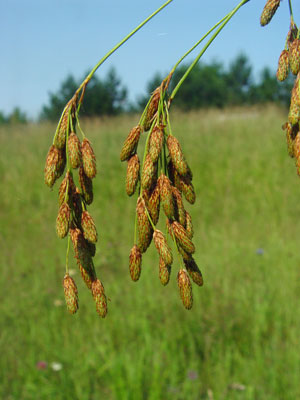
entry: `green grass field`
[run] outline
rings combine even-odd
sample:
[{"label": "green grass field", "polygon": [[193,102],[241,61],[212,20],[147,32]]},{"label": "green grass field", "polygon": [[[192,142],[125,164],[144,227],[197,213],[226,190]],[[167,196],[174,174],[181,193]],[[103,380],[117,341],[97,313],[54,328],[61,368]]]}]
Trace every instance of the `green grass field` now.
[{"label": "green grass field", "polygon": [[[128,270],[128,255],[133,243],[135,206],[136,198],[127,198],[124,185],[126,164],[119,162],[119,153],[125,137],[139,117],[128,116],[83,123],[84,130],[94,146],[99,171],[94,183],[95,199],[89,209],[95,220],[99,234],[95,266],[110,299],[108,317],[103,320],[96,315],[93,299],[81,280],[71,251],[70,262],[79,291],[80,308],[75,316],[69,315],[65,307],[62,285],[67,241],[58,239],[55,232],[58,184],[51,192],[43,182],[44,161],[55,129],[52,125],[7,126],[0,130],[1,220],[0,241],[1,267],[0,298],[0,398],[4,400],[92,400],[105,399],[138,400],[142,399],[161,400],[228,400],[294,400],[300,398],[300,238],[300,184],[293,161],[287,155],[285,140],[281,127],[286,113],[273,107],[257,109],[216,111],[171,115],[174,134],[181,140],[183,149],[193,171],[197,200],[194,206],[185,205],[193,218],[195,234],[196,259],[204,277],[203,288],[194,286],[194,305],[191,311],[184,310],[179,295],[176,280],[178,264],[175,259],[169,285],[163,288],[158,279],[158,258],[153,243],[144,257],[141,279],[136,283],[131,282]],[[41,361],[47,362],[47,368],[39,369],[36,364]],[[62,365],[60,370],[53,369],[53,362]]]}]

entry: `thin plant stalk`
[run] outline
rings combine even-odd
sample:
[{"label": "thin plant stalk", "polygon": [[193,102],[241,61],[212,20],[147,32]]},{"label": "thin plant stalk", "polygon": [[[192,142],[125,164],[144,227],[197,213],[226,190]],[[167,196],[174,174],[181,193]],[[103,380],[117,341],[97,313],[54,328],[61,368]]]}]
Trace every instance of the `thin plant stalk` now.
[{"label": "thin plant stalk", "polygon": [[170,96],[169,101],[169,105],[173,99],[183,83],[191,71],[198,62],[201,57],[202,56],[213,41],[227,24],[230,20],[235,14],[243,5],[249,1],[250,0],[242,0],[225,18],[224,22],[222,24],[217,30],[195,59],[191,64],[176,86],[173,90]]}]

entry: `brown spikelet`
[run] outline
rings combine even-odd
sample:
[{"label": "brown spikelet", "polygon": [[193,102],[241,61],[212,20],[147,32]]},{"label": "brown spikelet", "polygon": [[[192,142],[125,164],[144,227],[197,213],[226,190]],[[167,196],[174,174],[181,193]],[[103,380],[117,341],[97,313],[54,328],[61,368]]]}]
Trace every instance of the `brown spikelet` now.
[{"label": "brown spikelet", "polygon": [[140,250],[138,246],[134,245],[131,250],[130,252],[129,259],[129,270],[131,278],[134,281],[138,281],[140,277],[141,273],[142,255]]},{"label": "brown spikelet", "polygon": [[107,301],[103,285],[99,279],[96,279],[96,280],[92,282],[92,286],[91,288],[92,294],[96,304],[96,310],[99,316],[103,318],[106,316],[107,312]]},{"label": "brown spikelet", "polygon": [[67,107],[62,118],[60,125],[54,139],[54,143],[55,147],[59,149],[63,149],[65,145],[66,141],[66,134],[68,129],[69,113],[69,107]]},{"label": "brown spikelet", "polygon": [[71,213],[69,205],[66,203],[64,203],[60,206],[56,221],[56,231],[59,238],[64,238],[67,234],[69,230],[70,218]]},{"label": "brown spikelet", "polygon": [[150,244],[152,239],[153,234],[153,230],[150,222],[147,215],[145,207],[145,202],[143,198],[139,197],[137,201],[137,205],[136,209],[137,215],[138,237],[138,246],[142,254],[146,251]]},{"label": "brown spikelet", "polygon": [[280,0],[267,0],[266,4],[265,5],[260,18],[260,22],[261,26],[264,26],[268,24],[271,20],[274,15],[280,4]]},{"label": "brown spikelet", "polygon": [[131,155],[135,153],[139,140],[141,132],[141,128],[139,125],[132,128],[132,129],[129,133],[123,145],[120,155],[120,160],[123,161],[128,160],[131,156]]},{"label": "brown spikelet", "polygon": [[297,75],[300,69],[300,39],[298,38],[297,38],[290,44],[289,51],[289,64],[291,71],[294,75]]},{"label": "brown spikelet", "polygon": [[161,258],[160,257],[159,264],[159,278],[162,285],[165,286],[167,285],[170,279],[171,267],[171,266],[166,264],[164,260]]},{"label": "brown spikelet", "polygon": [[164,212],[168,219],[169,218],[174,218],[175,214],[174,201],[171,182],[167,176],[163,174],[161,174],[158,180],[158,182],[160,193],[160,198],[161,202]]},{"label": "brown spikelet", "polygon": [[155,225],[157,224],[159,219],[160,205],[160,191],[159,184],[157,183],[151,193],[146,202],[147,207],[151,217],[153,224]]},{"label": "brown spikelet", "polygon": [[174,172],[174,182],[177,189],[183,193],[186,199],[190,204],[194,204],[196,200],[196,196],[195,192],[194,187],[191,181],[190,175],[188,174],[185,176],[180,175],[175,169]]},{"label": "brown spikelet", "polygon": [[78,225],[80,224],[82,212],[83,211],[82,206],[82,199],[80,193],[80,191],[76,186],[75,189],[72,193],[72,206],[77,224]]},{"label": "brown spikelet", "polygon": [[295,139],[294,144],[294,153],[296,166],[298,175],[300,176],[300,132],[298,132]]},{"label": "brown spikelet", "polygon": [[192,286],[188,275],[185,269],[180,269],[177,276],[177,281],[182,301],[183,304],[186,309],[191,309],[193,304]]},{"label": "brown spikelet", "polygon": [[156,163],[158,159],[162,149],[164,137],[164,128],[161,124],[160,126],[155,126],[152,131],[151,134],[149,142],[149,154],[151,158],[153,163]]},{"label": "brown spikelet", "polygon": [[97,241],[97,232],[95,224],[93,219],[89,213],[88,211],[83,211],[81,218],[81,225],[83,230],[83,234],[85,239],[92,243],[96,243]]},{"label": "brown spikelet", "polygon": [[183,226],[179,223],[177,221],[173,221],[171,225],[175,237],[179,244],[183,249],[186,253],[192,254],[196,251],[194,245],[189,237],[187,232]]},{"label": "brown spikelet", "polygon": [[157,230],[155,230],[153,236],[154,243],[157,250],[159,254],[160,258],[162,258],[167,265],[171,265],[173,261],[173,258],[172,253],[170,247],[169,247],[165,237],[161,231]]},{"label": "brown spikelet", "polygon": [[90,205],[92,203],[93,199],[93,187],[92,180],[86,175],[84,170],[82,166],[80,166],[79,171],[79,181],[82,192],[83,197],[86,203],[86,204]]},{"label": "brown spikelet", "polygon": [[299,124],[293,125],[291,123],[287,122],[282,126],[282,129],[286,131],[286,135],[287,147],[288,153],[291,158],[294,158],[294,144],[296,136],[299,130]]},{"label": "brown spikelet", "polygon": [[68,152],[70,164],[73,169],[75,169],[79,167],[81,163],[82,160],[81,147],[80,141],[77,135],[73,132],[69,134],[68,143]]},{"label": "brown spikelet", "polygon": [[[75,191],[76,189],[72,176],[69,171],[67,171],[65,176],[60,185],[59,190],[58,198],[59,200],[59,205],[67,201],[70,206],[72,203],[72,195]],[[67,196],[66,194],[67,190],[68,192]]]},{"label": "brown spikelet", "polygon": [[172,186],[172,190],[175,206],[175,218],[181,225],[185,226],[186,224],[186,212],[183,203],[182,197],[180,192],[176,187]]},{"label": "brown spikelet", "polygon": [[160,96],[161,87],[160,86],[156,88],[151,97],[151,100],[147,109],[145,118],[143,123],[143,127],[145,131],[148,131],[149,130],[154,119],[155,115],[157,112]]},{"label": "brown spikelet", "polygon": [[76,313],[79,307],[78,304],[78,293],[77,288],[75,282],[72,277],[68,274],[66,274],[63,280],[63,284],[65,299],[68,311],[72,314]]},{"label": "brown spikelet", "polygon": [[157,176],[157,164],[153,162],[149,153],[146,156],[142,171],[141,178],[141,185],[142,189],[150,189],[154,181],[156,180]]},{"label": "brown spikelet", "polygon": [[203,286],[203,278],[201,272],[198,267],[194,259],[192,257],[188,260],[184,260],[184,263],[189,275],[193,281],[193,282],[199,286]]},{"label": "brown spikelet", "polygon": [[287,78],[289,70],[289,54],[287,50],[283,50],[280,55],[278,62],[278,65],[276,74],[277,78],[279,81],[283,81]]},{"label": "brown spikelet", "polygon": [[47,186],[52,187],[57,179],[61,176],[64,170],[66,161],[65,156],[65,152],[62,150],[58,149],[53,145],[52,145],[49,150],[46,159],[45,167],[44,172],[44,179]]},{"label": "brown spikelet", "polygon": [[90,286],[89,282],[96,280],[96,274],[89,247],[86,240],[85,240],[82,232],[77,228],[70,228],[70,234],[74,249],[75,257],[83,278],[88,287]]},{"label": "brown spikelet", "polygon": [[126,192],[128,196],[132,196],[135,192],[139,177],[140,164],[139,159],[137,154],[135,154],[129,158],[127,165],[126,186]]},{"label": "brown spikelet", "polygon": [[87,138],[84,138],[82,142],[81,148],[82,158],[82,162],[84,171],[88,178],[93,179],[96,175],[97,172],[96,167],[96,158],[92,147],[91,144]]},{"label": "brown spikelet", "polygon": [[189,168],[186,162],[179,142],[174,136],[170,135],[169,135],[167,139],[167,145],[170,157],[175,168],[178,172],[179,174],[184,175],[188,174],[189,170]]},{"label": "brown spikelet", "polygon": [[297,95],[294,89],[292,90],[291,101],[288,116],[288,120],[292,125],[296,125],[300,120],[300,106],[298,105],[297,96]]},{"label": "brown spikelet", "polygon": [[186,222],[185,227],[187,234],[190,239],[192,239],[194,234],[192,220],[191,216],[186,210]]}]

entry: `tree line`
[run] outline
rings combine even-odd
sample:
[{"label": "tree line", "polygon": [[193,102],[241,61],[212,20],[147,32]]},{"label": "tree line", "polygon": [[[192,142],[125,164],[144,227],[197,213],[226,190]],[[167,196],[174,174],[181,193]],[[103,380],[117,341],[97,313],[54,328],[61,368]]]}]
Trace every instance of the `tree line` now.
[{"label": "tree line", "polygon": [[[292,87],[292,77],[283,82],[278,82],[274,72],[268,68],[264,68],[256,80],[253,75],[253,69],[247,56],[241,53],[231,62],[227,69],[221,62],[198,63],[194,68],[178,92],[174,100],[174,105],[183,110],[213,107],[223,108],[227,106],[260,104],[273,102],[288,107],[290,99],[290,94]],[[134,104],[130,104],[128,100],[128,91],[113,67],[103,79],[94,76],[87,87],[84,101],[81,111],[82,115],[88,117],[107,115],[111,116],[126,112],[140,112],[149,100],[149,95],[160,83],[167,74],[157,73],[150,79],[147,85],[147,93],[140,96]],[[43,106],[39,116],[39,120],[58,120],[65,105],[72,96],[83,79],[76,79],[70,74],[61,84],[57,92],[49,94],[48,104]],[[17,107],[10,116],[6,117],[0,111],[0,123],[17,122],[27,122],[27,116]],[[171,92],[186,70],[188,65],[182,65],[176,69],[171,81],[169,89]]]}]

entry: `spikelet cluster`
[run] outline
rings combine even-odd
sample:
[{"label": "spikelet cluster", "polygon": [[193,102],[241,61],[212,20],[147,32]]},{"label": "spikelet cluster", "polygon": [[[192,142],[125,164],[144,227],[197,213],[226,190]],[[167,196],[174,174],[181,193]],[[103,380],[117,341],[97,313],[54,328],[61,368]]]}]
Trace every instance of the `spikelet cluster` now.
[{"label": "spikelet cluster", "polygon": [[[162,285],[166,286],[169,282],[174,258],[170,244],[173,240],[175,250],[178,254],[179,264],[179,271],[177,277],[179,291],[184,307],[188,309],[192,308],[192,287],[191,280],[200,287],[203,283],[202,275],[193,257],[195,250],[193,242],[193,227],[191,215],[185,208],[183,197],[189,204],[195,204],[196,196],[192,180],[193,176],[179,141],[175,136],[171,134],[170,121],[166,116],[170,105],[164,101],[168,83],[163,82],[152,95],[141,120],[140,124],[131,130],[123,145],[120,157],[121,161],[127,160],[126,191],[130,197],[137,191],[136,218],[136,239],[129,256],[129,271],[131,279],[135,281],[140,280],[141,272],[142,258],[153,240],[158,256],[158,275]],[[138,156],[138,147],[141,132],[148,132],[142,162]],[[156,227],[160,218],[165,218],[167,226],[166,234]]]},{"label": "spikelet cluster", "polygon": [[[76,124],[75,113],[77,105],[76,97],[69,102],[64,111],[55,134],[53,144],[50,148],[46,160],[44,174],[46,183],[51,189],[56,181],[66,169],[65,175],[60,184],[58,194],[59,209],[56,221],[56,231],[59,238],[65,238],[68,234],[73,246],[75,259],[78,265],[82,278],[95,300],[97,313],[103,318],[107,312],[107,303],[103,285],[97,277],[93,261],[96,250],[95,243],[99,240],[94,220],[87,210],[87,206],[93,202],[93,186],[92,181],[97,172],[95,155],[90,141],[85,137],[81,142],[75,131]],[[76,284],[67,272],[64,278],[63,284],[67,308],[70,313],[75,313],[78,308],[78,294]],[[78,176],[79,188],[75,184],[73,175],[78,168]]]}]

